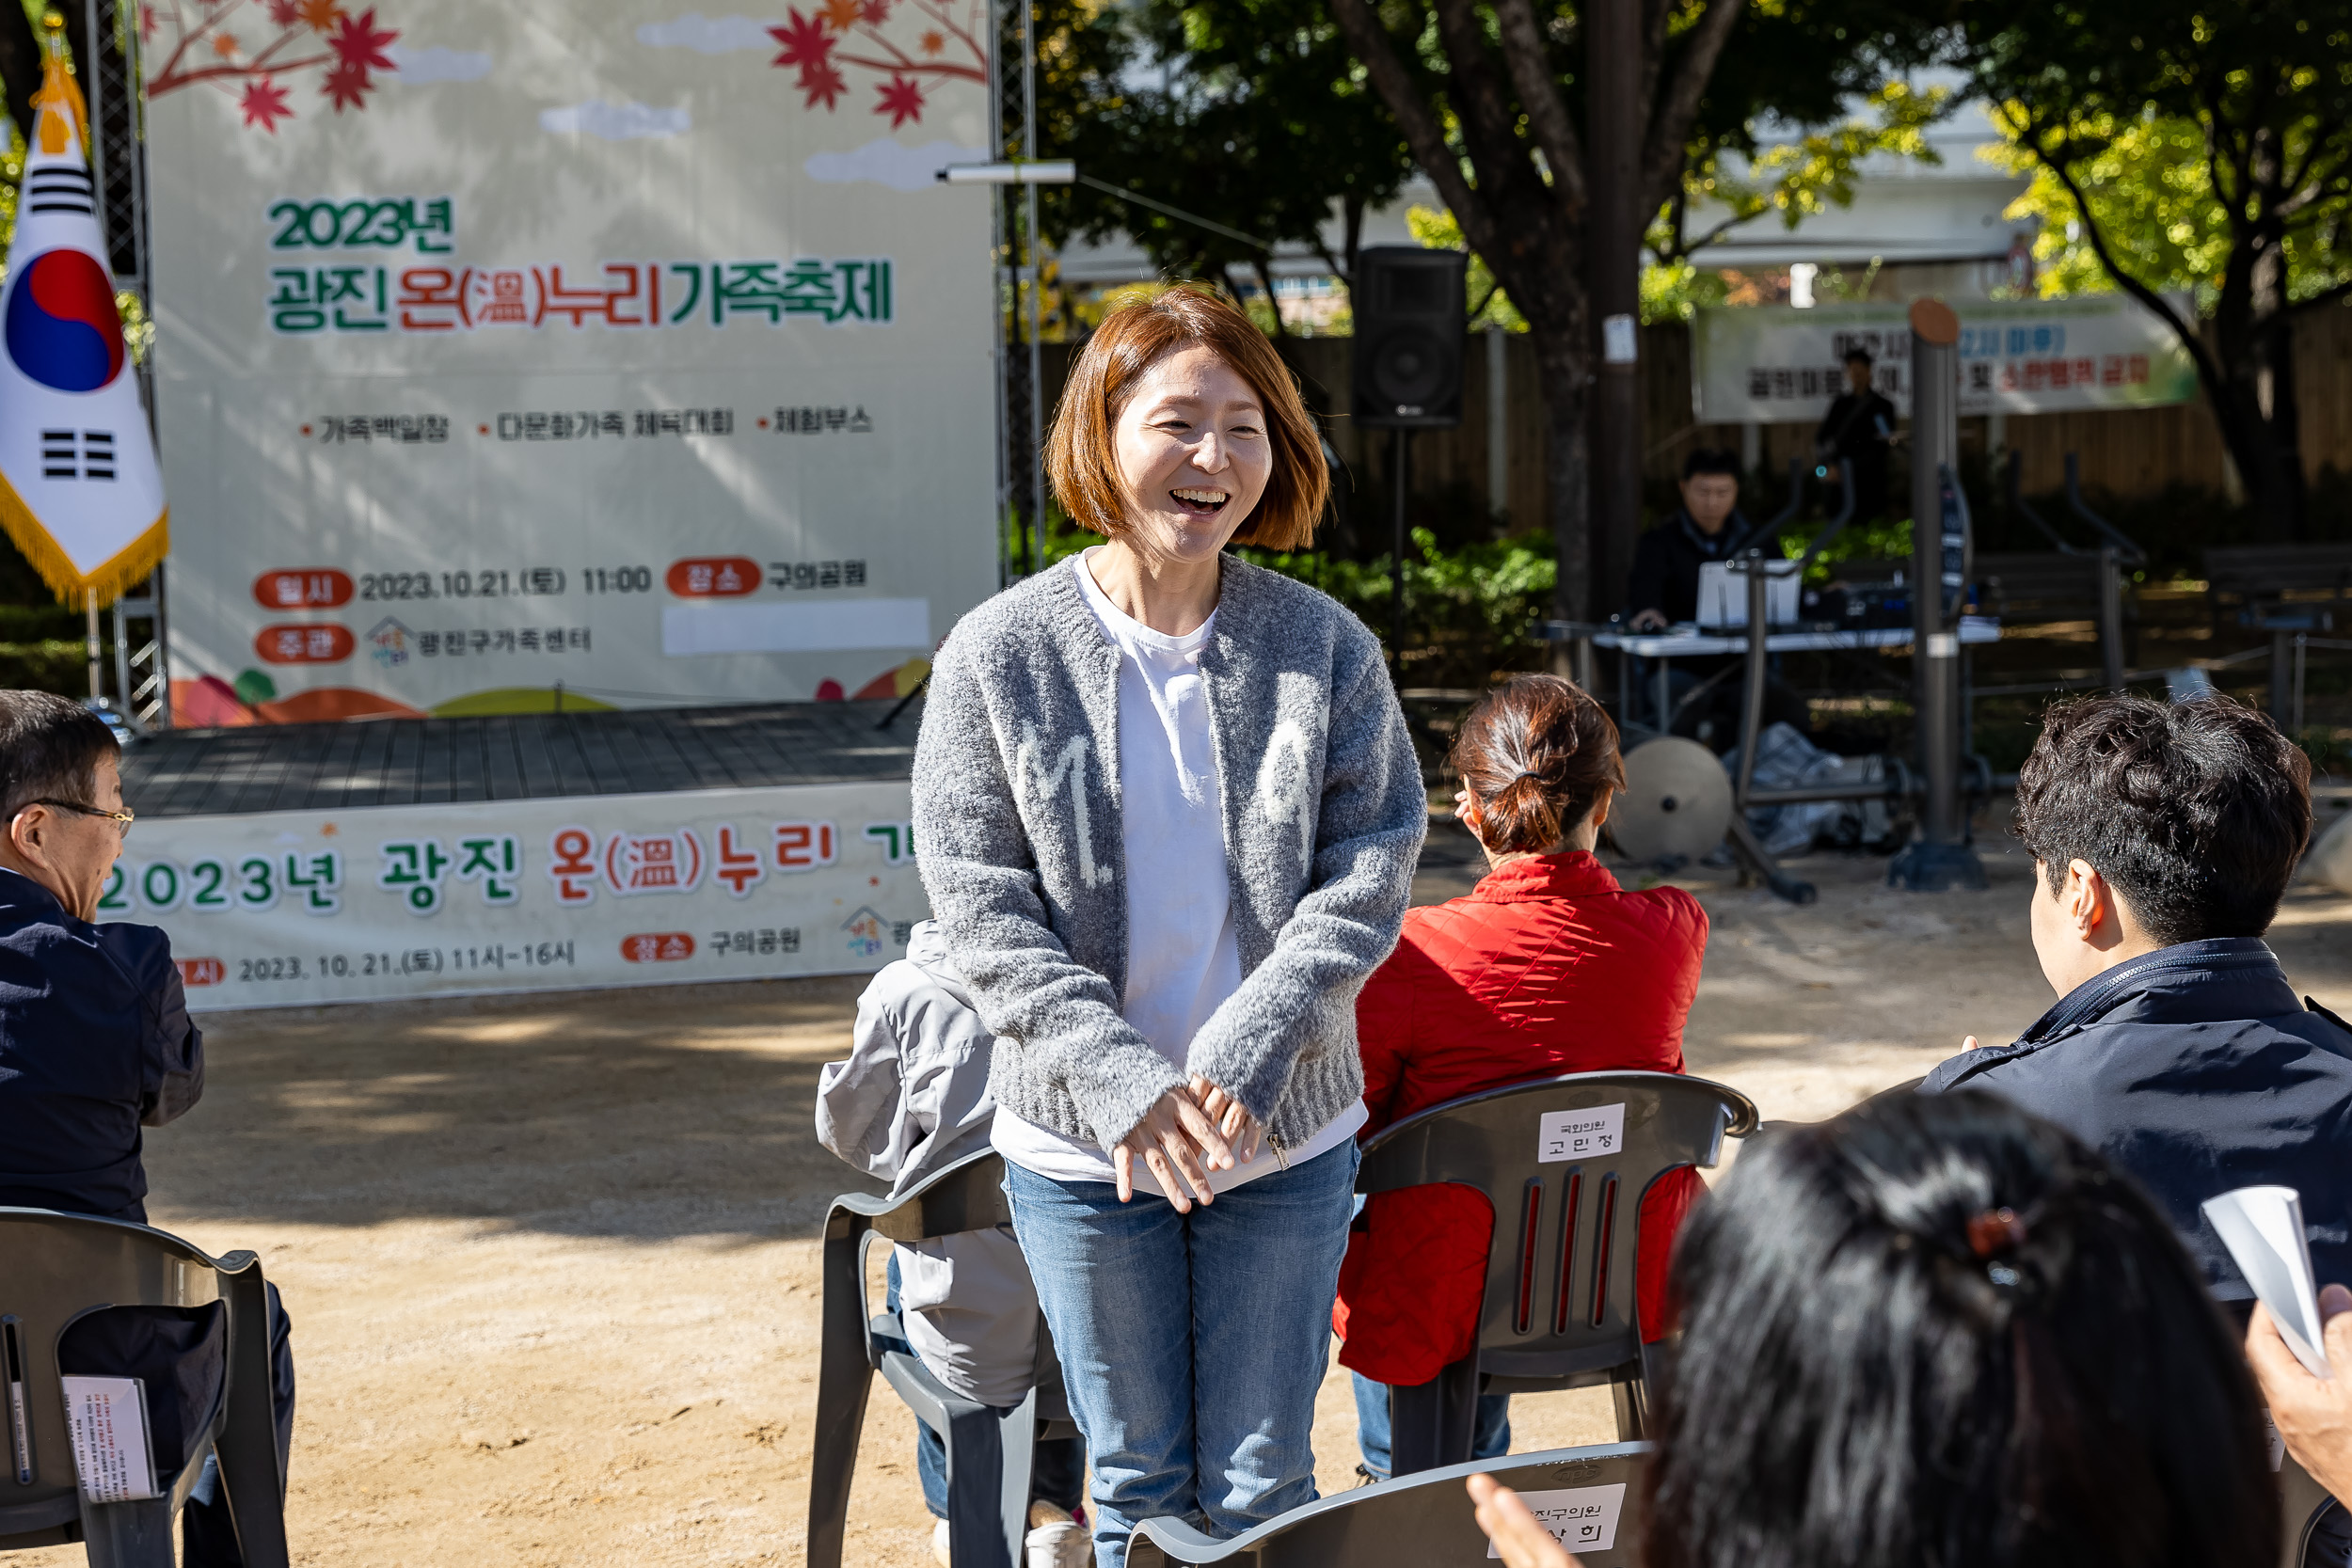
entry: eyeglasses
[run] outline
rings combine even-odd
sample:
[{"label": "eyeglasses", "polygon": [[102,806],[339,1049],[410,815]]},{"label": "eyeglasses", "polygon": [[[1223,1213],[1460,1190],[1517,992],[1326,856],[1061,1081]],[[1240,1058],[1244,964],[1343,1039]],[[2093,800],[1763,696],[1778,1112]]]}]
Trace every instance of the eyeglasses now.
[{"label": "eyeglasses", "polygon": [[40,799],[25,802],[26,807],[37,804],[64,810],[89,816],[110,819],[117,824],[119,837],[126,839],[135,819],[135,813],[128,809],[118,812],[111,812],[82,803],[51,799]]}]

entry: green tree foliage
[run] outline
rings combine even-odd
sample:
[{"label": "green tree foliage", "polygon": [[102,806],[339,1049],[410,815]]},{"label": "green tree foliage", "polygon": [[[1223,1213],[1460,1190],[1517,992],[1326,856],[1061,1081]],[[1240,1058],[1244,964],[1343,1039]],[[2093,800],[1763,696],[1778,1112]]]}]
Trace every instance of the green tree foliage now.
[{"label": "green tree foliage", "polygon": [[[1343,280],[1352,277],[1362,214],[1392,199],[1413,168],[1400,135],[1345,47],[1322,0],[1153,0],[1131,8],[1094,8],[1041,0],[1057,57],[1051,155],[1073,158],[1085,182],[1057,194],[1043,222],[1051,236],[1129,234],[1166,276],[1228,282],[1236,268],[1254,274],[1270,293],[1269,245],[1305,245]],[[1337,217],[1343,238],[1327,245],[1324,227]]]},{"label": "green tree foliage", "polygon": [[[1585,407],[1594,342],[1585,290],[1587,71],[1583,9],[1571,0],[1326,0],[1462,234],[1533,338],[1549,423],[1546,455],[1552,526],[1560,542],[1564,610],[1581,614],[1589,604]],[[1635,162],[1642,211],[1658,215],[1650,242],[1662,265],[1643,284],[1645,316],[1682,314],[1703,289],[1687,253],[1713,233],[1693,233],[1687,222],[1693,190],[1721,201],[1723,229],[1776,214],[1791,226],[1811,211],[1851,200],[1856,164],[1876,151],[1925,153],[1924,131],[1944,100],[1900,87],[1900,70],[1934,57],[1938,28],[1919,5],[1885,0],[1636,0],[1642,42],[1637,91],[1645,131]]]},{"label": "green tree foliage", "polygon": [[[1408,684],[1482,688],[1502,672],[1539,665],[1544,649],[1534,633],[1553,596],[1557,567],[1549,537],[1540,532],[1467,543],[1453,551],[1441,548],[1434,531],[1416,527],[1404,565]],[[1386,639],[1391,625],[1393,595],[1391,558],[1386,554],[1365,562],[1321,553],[1276,554],[1244,548],[1236,554],[1308,583],[1336,598]]]},{"label": "green tree foliage", "polygon": [[[2024,204],[2051,217],[2058,238],[2045,236],[2055,291],[2089,286],[2099,274],[2166,320],[2190,355],[2265,534],[2290,539],[2303,532],[2308,513],[2289,328],[2296,314],[2334,304],[2352,292],[2352,256],[2344,245],[2352,207],[2352,0],[2241,0],[2217,8],[2197,1],[1975,0],[1965,8],[1963,54],[2010,140],[2011,160],[2036,172]],[[2176,310],[2165,293],[2192,290],[2199,309]]]},{"label": "green tree foliage", "polygon": [[[1902,79],[1891,79],[1858,96],[1859,108],[1816,125],[1788,125],[1785,138],[1761,142],[1754,115],[1736,138],[1695,137],[1683,184],[1667,202],[1648,239],[1652,252],[1665,261],[1679,261],[1739,227],[1773,215],[1789,230],[1830,208],[1851,206],[1863,160],[1886,153],[1932,166],[1942,161],[1927,139],[1929,129],[1951,107],[1952,94],[1946,87],[1920,90]],[[1696,232],[1691,227],[1691,203],[1709,201],[1723,212]],[[1751,105],[1759,114],[1768,106]]]}]

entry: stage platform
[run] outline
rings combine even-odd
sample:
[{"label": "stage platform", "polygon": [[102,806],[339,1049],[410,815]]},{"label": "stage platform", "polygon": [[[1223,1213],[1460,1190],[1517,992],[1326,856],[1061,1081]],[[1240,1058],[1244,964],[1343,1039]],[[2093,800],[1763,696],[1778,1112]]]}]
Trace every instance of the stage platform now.
[{"label": "stage platform", "polygon": [[908,780],[922,708],[919,699],[882,730],[896,702],[786,703],[694,708],[359,721],[167,732],[127,747],[122,761],[123,794],[143,820],[284,811],[317,811]]}]

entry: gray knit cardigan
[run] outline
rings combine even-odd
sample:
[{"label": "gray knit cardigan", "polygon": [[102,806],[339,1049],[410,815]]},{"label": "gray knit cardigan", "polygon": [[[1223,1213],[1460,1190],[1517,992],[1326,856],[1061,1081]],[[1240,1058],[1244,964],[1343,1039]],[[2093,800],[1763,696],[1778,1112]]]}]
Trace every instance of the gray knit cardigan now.
[{"label": "gray knit cardigan", "polygon": [[965,615],[937,655],[916,749],[912,802],[920,873],[953,957],[996,1041],[990,1086],[999,1105],[1062,1134],[1110,1148],[1192,1070],[1235,1096],[1282,1145],[1299,1145],[1362,1093],[1353,1007],[1362,984],[1396,943],[1426,825],[1425,796],[1401,709],[1375,638],[1341,605],[1306,585],[1225,557],[1214,634],[1202,653],[1243,982],[1192,1039],[1184,1070],[1172,1065],[1120,1017],[1127,957],[1118,712],[1120,654],[1086,604],[1071,561],[1022,582]]}]

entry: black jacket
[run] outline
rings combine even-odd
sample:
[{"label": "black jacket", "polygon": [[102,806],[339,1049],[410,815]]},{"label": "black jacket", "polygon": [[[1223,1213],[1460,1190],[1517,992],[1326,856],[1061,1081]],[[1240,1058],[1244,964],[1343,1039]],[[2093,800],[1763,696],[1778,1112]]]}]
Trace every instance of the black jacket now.
[{"label": "black jacket", "polygon": [[1858,468],[1867,463],[1884,464],[1897,419],[1895,406],[1874,389],[1858,394],[1847,390],[1835,399],[1817,431],[1817,440],[1831,449],[1831,455],[1854,461]]},{"label": "black jacket", "polygon": [[1695,620],[1700,567],[1704,562],[1725,560],[1747,543],[1752,525],[1736,509],[1712,537],[1701,531],[1680,508],[1639,537],[1628,586],[1628,614],[1656,609],[1677,625]]},{"label": "black jacket", "polygon": [[2317,1283],[2352,1282],[2352,1029],[2329,1013],[2299,1003],[2267,945],[2256,939],[2213,939],[2167,947],[2119,965],[2069,992],[2013,1044],[1970,1051],[1943,1063],[1921,1082],[1923,1094],[1963,1087],[1986,1089],[2068,1129],[2137,1180],[2166,1212],[2220,1301],[2249,1301],[2253,1293],[2199,1207],[2203,1200],[2242,1186],[2273,1183],[2298,1190]]},{"label": "black jacket", "polygon": [[145,1223],[142,1126],[162,1126],[195,1105],[203,1088],[202,1037],[186,1014],[183,983],[162,929],[129,924],[92,925],[72,917],[44,887],[16,873],[0,868],[0,1205],[46,1208]]}]

